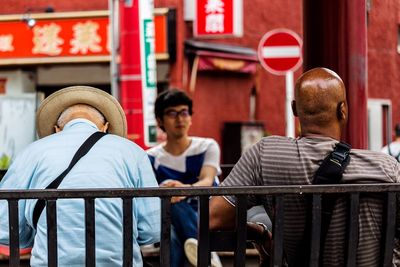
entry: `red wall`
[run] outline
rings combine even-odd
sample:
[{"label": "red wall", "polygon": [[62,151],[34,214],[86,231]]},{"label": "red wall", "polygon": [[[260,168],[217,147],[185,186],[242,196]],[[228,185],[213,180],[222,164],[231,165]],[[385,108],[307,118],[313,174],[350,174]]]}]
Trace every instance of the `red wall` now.
[{"label": "red wall", "polygon": [[[194,92],[188,92],[194,97],[195,105],[194,123],[191,133],[197,135],[214,137],[221,143],[221,129],[224,121],[235,121],[248,120],[249,114],[249,100],[250,88],[256,83],[259,97],[256,119],[264,122],[267,132],[281,135],[285,134],[285,107],[285,78],[281,76],[275,76],[260,68],[257,75],[251,76],[225,73],[220,75],[199,72]],[[394,122],[400,122],[400,56],[397,52],[397,38],[400,21],[400,2],[396,0],[370,1],[372,5],[369,15],[368,34],[368,89],[370,98],[387,98],[392,99]],[[243,0],[244,10],[244,38],[203,39],[206,41],[239,45],[257,49],[258,43],[264,33],[272,29],[283,27],[288,28],[302,35],[302,0]],[[77,0],[59,0],[55,1],[41,0],[13,0],[2,3],[0,14],[23,14],[29,8],[34,8],[33,12],[39,12],[48,6],[52,6],[56,12],[66,11],[103,10],[108,8],[108,0],[87,1]],[[183,88],[188,91],[186,79],[189,80],[189,73],[186,66],[183,43],[186,38],[192,38],[191,22],[183,22],[183,0],[154,0],[155,7],[172,7],[177,9],[177,61],[171,66],[170,85]],[[301,74],[301,69],[294,73],[295,79]]]},{"label": "red wall", "polygon": [[[249,121],[249,99],[251,87],[256,83],[258,91],[258,97],[256,119],[265,123],[267,133],[285,135],[285,77],[272,75],[260,67],[257,75],[241,75],[234,73],[217,74],[199,73],[197,78],[195,92],[191,94],[194,100],[195,112],[191,134],[196,135],[213,137],[221,143],[221,130],[224,121]],[[243,0],[244,13],[244,36],[240,38],[232,37],[228,38],[198,39],[202,41],[208,41],[216,43],[233,44],[257,49],[259,41],[265,32],[277,28],[288,28],[302,35],[302,0],[268,0],[253,0],[249,1]],[[177,61],[172,67],[170,84],[188,90],[187,83],[183,83],[183,75],[189,80],[189,71],[184,71],[184,65],[183,42],[185,38],[192,38],[192,24],[181,20],[183,16],[182,0],[155,0],[155,7],[176,7],[178,16],[177,34],[178,38]],[[302,72],[300,70],[295,73],[295,79]]]},{"label": "red wall", "polygon": [[230,73],[213,74],[199,73],[197,80],[197,85],[195,90],[191,95],[194,100],[194,111],[192,129],[192,133],[196,135],[215,138],[222,145],[221,135],[224,121],[248,121],[249,117],[249,98],[253,84],[248,75],[241,75]]},{"label": "red wall", "polygon": [[400,2],[397,0],[389,0],[385,1],[374,1],[369,15],[368,34],[368,82],[369,98],[384,98],[392,100],[393,116],[393,120],[394,124],[400,122],[400,55],[397,51],[399,24],[400,26]]}]

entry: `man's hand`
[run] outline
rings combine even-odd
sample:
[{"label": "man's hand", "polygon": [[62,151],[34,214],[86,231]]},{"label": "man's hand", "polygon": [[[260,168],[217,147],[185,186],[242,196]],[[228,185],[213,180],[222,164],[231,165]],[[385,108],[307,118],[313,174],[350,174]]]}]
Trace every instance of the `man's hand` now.
[{"label": "man's hand", "polygon": [[260,263],[259,266],[262,267],[266,267],[270,266],[270,258],[272,246],[272,235],[271,233],[264,225],[251,222],[247,222],[247,239],[251,241],[253,243],[259,254],[260,259]]},{"label": "man's hand", "polygon": [[[188,184],[184,184],[181,182],[177,180],[167,180],[159,185],[161,186],[159,187],[189,187],[192,185]],[[185,196],[175,196],[171,197],[171,203],[176,203],[181,201],[185,199],[187,197]]]}]

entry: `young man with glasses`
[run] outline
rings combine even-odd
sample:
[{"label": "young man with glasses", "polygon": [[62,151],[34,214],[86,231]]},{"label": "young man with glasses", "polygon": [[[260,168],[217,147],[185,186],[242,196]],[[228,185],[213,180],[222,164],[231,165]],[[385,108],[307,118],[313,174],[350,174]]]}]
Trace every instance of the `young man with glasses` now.
[{"label": "young man with glasses", "polygon": [[[194,137],[187,135],[192,122],[192,100],[182,91],[175,89],[170,89],[160,94],[157,98],[155,104],[155,114],[158,125],[166,134],[166,142],[160,144],[148,150],[149,157],[154,169],[159,186],[170,187],[212,186],[218,181],[216,176],[222,173],[219,166],[220,160],[220,150],[218,145],[215,140],[208,138]],[[184,253],[191,264],[197,265],[197,244],[198,204],[196,198],[186,197],[173,197],[171,200],[172,204],[171,209],[172,232],[171,243],[171,267],[178,267],[184,266],[185,259]],[[216,253],[212,253],[211,262],[212,267],[217,267],[222,266],[220,261]]]}]

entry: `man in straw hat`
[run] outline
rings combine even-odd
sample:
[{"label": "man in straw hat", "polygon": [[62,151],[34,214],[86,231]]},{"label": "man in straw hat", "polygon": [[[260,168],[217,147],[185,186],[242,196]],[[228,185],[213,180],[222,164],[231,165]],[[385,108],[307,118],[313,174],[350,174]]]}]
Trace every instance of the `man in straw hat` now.
[{"label": "man in straw hat", "polygon": [[[117,100],[110,95],[96,88],[84,86],[72,86],[58,91],[46,98],[40,106],[36,115],[36,123],[39,140],[28,146],[14,161],[0,184],[0,189],[44,189],[56,179],[69,165],[78,148],[95,132],[109,132],[90,148],[87,154],[78,160],[59,185],[59,189],[94,188],[133,188],[158,186],[146,153],[132,142],[125,138],[127,130],[125,114]],[[84,200],[62,199],[57,201],[57,227],[58,261],[59,266],[85,266],[85,217]],[[122,266],[123,242],[123,216],[121,199],[95,199],[95,218],[96,266]],[[19,200],[19,211],[20,243],[21,247],[28,247],[33,245],[31,261],[31,266],[47,266],[47,236],[46,213],[39,211],[36,226],[34,211],[39,202],[35,200]],[[158,198],[135,198],[133,208],[133,258],[134,266],[143,266],[139,246],[158,242],[160,237],[160,204]],[[3,200],[0,204],[0,243],[9,244],[7,203]]]}]

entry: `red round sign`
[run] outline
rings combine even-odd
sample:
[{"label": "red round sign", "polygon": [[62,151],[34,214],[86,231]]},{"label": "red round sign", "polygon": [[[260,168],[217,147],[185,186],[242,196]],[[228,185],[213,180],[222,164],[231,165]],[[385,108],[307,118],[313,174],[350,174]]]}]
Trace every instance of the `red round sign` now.
[{"label": "red round sign", "polygon": [[302,63],[302,41],[300,37],[294,32],[290,30],[286,29],[276,29],[266,33],[262,38],[259,45],[258,50],[258,56],[261,63],[264,68],[268,71],[274,74],[279,75],[285,75],[289,71],[294,71],[299,68]]}]

